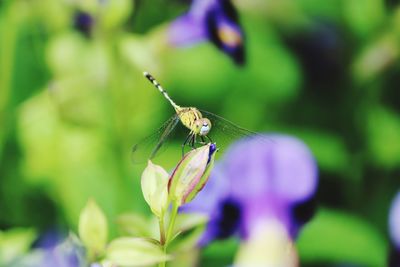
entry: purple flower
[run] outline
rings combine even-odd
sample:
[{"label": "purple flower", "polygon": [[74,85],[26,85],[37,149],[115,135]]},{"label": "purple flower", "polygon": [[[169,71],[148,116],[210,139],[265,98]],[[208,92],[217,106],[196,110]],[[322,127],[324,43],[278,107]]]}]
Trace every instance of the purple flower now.
[{"label": "purple flower", "polygon": [[77,238],[71,235],[66,237],[64,233],[57,230],[50,230],[41,236],[38,240],[35,245],[37,251],[40,251],[42,256],[40,262],[40,266],[47,267],[57,266],[64,267],[79,267],[84,266],[83,257],[84,259],[84,252],[83,248],[78,243]]},{"label": "purple flower", "polygon": [[79,11],[75,14],[74,21],[74,28],[80,32],[86,37],[90,37],[91,35],[92,30],[94,22],[94,21],[91,15],[88,13],[80,11]]},{"label": "purple flower", "polygon": [[398,192],[392,203],[389,214],[389,228],[390,236],[392,243],[392,250],[389,259],[389,266],[400,266],[400,192]]},{"label": "purple flower", "polygon": [[40,266],[47,267],[59,266],[62,267],[84,267],[83,256],[83,250],[79,248],[69,240],[63,242],[52,248],[46,248],[43,259]]},{"label": "purple flower", "polygon": [[35,267],[39,266],[44,267],[80,267],[87,266],[84,259],[85,255],[83,247],[79,245],[77,238],[73,236],[66,237],[63,233],[56,230],[51,230],[40,237],[35,243],[32,250],[26,255],[16,260],[10,267]]},{"label": "purple flower", "polygon": [[230,0],[194,0],[188,13],[180,17],[172,23],[169,33],[171,43],[179,46],[193,44],[202,41],[209,40],[217,46],[221,50],[228,54],[238,64],[243,64],[245,60],[244,55],[244,35],[240,25],[238,15]]},{"label": "purple flower", "polygon": [[229,149],[223,159],[215,168],[207,185],[192,203],[184,206],[182,210],[186,212],[194,211],[203,212],[210,216],[210,221],[201,242],[202,246],[215,239],[227,237],[236,232],[244,239],[248,238],[259,223],[267,221],[279,221],[292,239],[296,237],[300,227],[313,215],[315,205],[314,196],[317,188],[318,178],[317,165],[310,151],[304,143],[293,137],[282,135],[269,135],[264,138],[253,138],[240,140]]}]

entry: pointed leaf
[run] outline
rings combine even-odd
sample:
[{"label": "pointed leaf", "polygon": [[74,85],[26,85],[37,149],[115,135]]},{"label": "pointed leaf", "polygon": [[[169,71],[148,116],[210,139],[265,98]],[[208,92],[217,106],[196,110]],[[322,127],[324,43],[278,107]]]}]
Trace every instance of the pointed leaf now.
[{"label": "pointed leaf", "polygon": [[153,228],[155,227],[157,229],[158,225],[154,226],[152,222],[149,222],[149,220],[143,216],[138,214],[132,213],[128,213],[118,216],[117,221],[119,228],[123,235],[147,237],[152,237]]},{"label": "pointed leaf", "polygon": [[140,266],[151,265],[166,261],[171,259],[171,256],[165,254],[160,246],[154,242],[149,239],[141,238],[134,238],[124,237],[113,240],[109,245],[107,249],[106,258],[110,261],[119,266]]},{"label": "pointed leaf", "polygon": [[79,222],[79,234],[80,238],[85,246],[88,250],[90,255],[98,254],[102,253],[105,247],[107,241],[108,231],[108,227],[106,218],[102,211],[93,199],[90,199],[82,211],[80,215]]},{"label": "pointed leaf", "polygon": [[185,213],[179,213],[176,219],[175,229],[178,231],[183,232],[199,226],[204,225],[208,222],[208,216],[204,214],[200,213],[189,213],[191,214]]}]

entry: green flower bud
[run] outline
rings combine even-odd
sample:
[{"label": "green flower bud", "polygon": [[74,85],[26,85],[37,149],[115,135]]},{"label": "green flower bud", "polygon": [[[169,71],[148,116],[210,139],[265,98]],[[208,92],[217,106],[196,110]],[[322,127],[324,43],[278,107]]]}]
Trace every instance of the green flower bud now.
[{"label": "green flower bud", "polygon": [[152,211],[157,217],[161,217],[164,213],[168,206],[168,192],[167,188],[168,180],[169,175],[162,167],[154,164],[149,160],[148,165],[142,174],[141,180],[141,184],[143,195],[146,201],[150,207]]},{"label": "green flower bud", "polygon": [[214,144],[208,144],[193,150],[186,154],[178,164],[173,173],[169,181],[168,188],[170,198],[176,205],[180,206],[192,200],[202,188],[203,188],[207,181],[214,164],[216,145]]},{"label": "green flower bud", "polygon": [[103,212],[96,203],[93,199],[90,199],[80,214],[79,221],[79,236],[83,243],[87,249],[89,254],[89,258],[94,259],[96,256],[101,254],[105,248],[108,236],[108,226],[106,218]]}]

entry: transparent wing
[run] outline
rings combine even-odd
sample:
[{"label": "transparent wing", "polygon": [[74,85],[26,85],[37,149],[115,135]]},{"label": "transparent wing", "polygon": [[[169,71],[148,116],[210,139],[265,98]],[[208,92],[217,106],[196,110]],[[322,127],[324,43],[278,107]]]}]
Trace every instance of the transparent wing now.
[{"label": "transparent wing", "polygon": [[273,142],[273,140],[266,137],[262,134],[245,129],[222,117],[207,111],[200,110],[204,117],[208,118],[212,122],[212,127],[208,135],[213,141],[217,143],[217,146],[223,150],[227,148],[230,144],[236,140],[244,138],[256,138],[262,142]]},{"label": "transparent wing", "polygon": [[140,141],[140,142],[133,146],[132,151],[132,155],[131,155],[133,163],[141,163],[145,162],[149,159],[152,159],[157,156],[160,152],[160,150],[165,142],[171,134],[180,120],[177,114],[174,114],[171,118],[166,121],[156,132]]}]

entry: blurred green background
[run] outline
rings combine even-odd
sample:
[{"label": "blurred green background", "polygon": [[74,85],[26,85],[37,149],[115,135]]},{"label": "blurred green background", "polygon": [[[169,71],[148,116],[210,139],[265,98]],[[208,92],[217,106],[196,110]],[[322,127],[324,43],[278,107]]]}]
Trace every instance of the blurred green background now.
[{"label": "blurred green background", "polygon": [[[127,211],[149,212],[140,190],[140,176],[143,166],[133,165],[130,158],[131,147],[142,138],[152,133],[173,114],[173,109],[142,75],[142,71],[149,71],[159,80],[179,105],[198,107],[220,115],[250,130],[261,132],[276,132],[292,134],[305,141],[317,159],[320,171],[320,182],[317,196],[321,208],[313,221],[305,227],[297,243],[303,266],[325,266],[329,264],[352,263],[356,266],[384,266],[388,250],[387,218],[390,202],[400,187],[400,66],[398,62],[400,50],[400,1],[384,0],[239,0],[233,1],[238,10],[246,37],[246,65],[237,67],[229,57],[207,42],[178,49],[168,44],[167,30],[170,23],[189,8],[189,2],[181,0],[111,0],[107,1],[87,0],[1,0],[0,5],[0,230],[0,250],[7,246],[7,237],[20,230],[28,241],[34,231],[38,234],[56,226],[76,230],[79,213],[89,197],[95,198],[111,222],[119,213]],[[204,262],[214,262],[220,258],[230,259],[235,246],[215,243],[204,252]],[[83,33],[74,25],[79,12],[89,13],[94,19],[90,34]],[[156,161],[170,167],[180,156],[179,150],[169,149]],[[182,139],[171,140],[172,145],[180,147]]]}]

